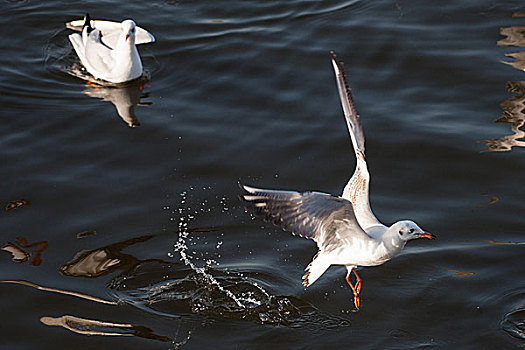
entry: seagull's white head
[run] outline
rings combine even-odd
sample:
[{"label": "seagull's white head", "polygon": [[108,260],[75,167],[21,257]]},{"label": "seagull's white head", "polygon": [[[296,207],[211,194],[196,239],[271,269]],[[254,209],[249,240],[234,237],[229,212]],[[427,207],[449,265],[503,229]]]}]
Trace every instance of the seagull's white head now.
[{"label": "seagull's white head", "polygon": [[125,35],[126,40],[130,40],[129,41],[134,44],[135,38],[135,29],[136,25],[134,21],[129,19],[125,20],[121,23],[122,27],[123,34]]},{"label": "seagull's white head", "polygon": [[435,239],[434,235],[423,230],[415,223],[409,220],[403,220],[396,223],[389,228],[392,230],[394,235],[397,235],[399,239],[406,242],[413,239],[422,238]]}]

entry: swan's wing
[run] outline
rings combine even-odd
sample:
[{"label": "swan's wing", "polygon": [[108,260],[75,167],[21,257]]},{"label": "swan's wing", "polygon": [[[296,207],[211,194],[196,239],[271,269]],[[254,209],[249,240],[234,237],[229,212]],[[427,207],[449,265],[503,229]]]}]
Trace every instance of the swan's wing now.
[{"label": "swan's wing", "polygon": [[377,219],[370,208],[369,199],[369,186],[370,178],[365,157],[365,141],[364,134],[359,115],[357,113],[350,88],[344,70],[344,66],[342,62],[338,60],[334,52],[331,52],[331,60],[335,75],[340,99],[347,124],[357,161],[355,172],[344,189],[342,197],[348,200],[352,203],[355,214],[359,223],[365,230],[373,226],[382,225]]},{"label": "swan's wing", "polygon": [[[121,31],[121,23],[117,22],[102,20],[92,20],[91,25],[93,28],[98,29],[102,32],[104,42],[111,47],[115,47],[118,36]],[[155,42],[154,36],[146,30],[136,25],[135,41],[135,45]],[[65,23],[66,27],[70,29],[78,31],[82,31],[84,19],[80,19]]]},{"label": "swan's wing", "polygon": [[246,192],[241,198],[248,209],[258,216],[297,235],[314,240],[322,252],[329,252],[340,247],[353,244],[354,240],[366,241],[371,239],[358,224],[351,203],[342,198],[319,192],[308,192],[282,191],[259,189],[241,185]]}]

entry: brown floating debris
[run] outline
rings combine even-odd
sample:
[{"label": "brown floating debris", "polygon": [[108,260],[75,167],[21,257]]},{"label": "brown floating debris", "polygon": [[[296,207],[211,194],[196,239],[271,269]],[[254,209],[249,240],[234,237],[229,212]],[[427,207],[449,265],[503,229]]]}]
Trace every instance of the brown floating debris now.
[{"label": "brown floating debris", "polygon": [[32,203],[28,200],[24,199],[17,199],[19,200],[10,201],[6,207],[6,211],[7,211],[19,208],[20,207],[29,205]]},{"label": "brown floating debris", "polygon": [[491,244],[502,245],[525,245],[525,242],[505,242],[493,240],[485,240],[484,242]]},{"label": "brown floating debris", "polygon": [[98,233],[94,230],[86,230],[88,231],[84,231],[77,234],[76,237],[80,239],[83,238],[93,235],[95,235]]},{"label": "brown floating debris", "polygon": [[447,271],[456,273],[451,277],[464,277],[471,276],[475,274],[474,272],[465,272],[457,270],[447,269]]},{"label": "brown floating debris", "polygon": [[490,202],[484,203],[477,205],[478,208],[491,205],[499,201],[500,199],[498,197],[487,194],[481,194],[484,196],[488,198]]},{"label": "brown floating debris", "polygon": [[0,249],[6,251],[12,254],[12,261],[19,263],[21,263],[25,262],[29,259],[30,255],[22,249],[10,242],[8,242]]},{"label": "brown floating debris", "polygon": [[35,253],[30,265],[37,266],[41,264],[41,260],[40,253],[46,249],[48,245],[47,241],[39,241],[34,243],[28,244],[28,242],[22,237],[17,237],[16,239],[19,245],[20,245],[25,248],[38,248],[33,252]]},{"label": "brown floating debris", "polygon": [[[34,253],[33,259],[31,260],[29,264],[35,266],[39,266],[42,261],[40,256],[41,252],[45,250],[48,244],[47,241],[41,241],[29,244],[25,238],[21,237],[17,237],[16,240],[19,246],[15,245],[14,243],[8,242],[0,249],[8,252],[12,254],[13,258],[12,259],[14,262],[21,263],[27,262],[33,253]],[[36,248],[35,250],[28,252],[28,248]]]}]

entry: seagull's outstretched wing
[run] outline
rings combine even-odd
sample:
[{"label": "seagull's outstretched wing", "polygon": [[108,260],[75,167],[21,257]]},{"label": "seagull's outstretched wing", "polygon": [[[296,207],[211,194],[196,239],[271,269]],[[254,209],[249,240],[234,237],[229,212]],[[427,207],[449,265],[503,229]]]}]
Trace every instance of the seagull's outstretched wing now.
[{"label": "seagull's outstretched wing", "polygon": [[[91,20],[91,26],[96,29],[100,30],[104,39],[104,41],[108,46],[113,47],[115,46],[119,35],[121,32],[121,23],[112,21],[102,20]],[[135,45],[155,42],[155,39],[153,35],[143,28],[136,26],[135,29],[136,30],[135,37]],[[66,28],[77,31],[82,31],[85,21],[83,18],[78,20],[74,20],[66,23]]]},{"label": "seagull's outstretched wing", "polygon": [[356,220],[352,206],[350,202],[342,198],[319,192],[302,192],[259,189],[241,185],[246,192],[241,198],[245,203],[246,207],[258,216],[297,235],[314,240],[317,244],[320,250],[326,253],[338,247],[352,244],[355,239],[365,241],[371,238],[365,233]]},{"label": "seagull's outstretched wing", "polygon": [[370,178],[365,157],[365,141],[363,129],[353,101],[352,93],[347,81],[343,63],[338,60],[334,52],[331,52],[331,60],[335,75],[340,99],[357,161],[356,170],[344,189],[342,197],[350,201],[353,205],[354,212],[358,222],[365,230],[374,226],[382,225],[377,219],[370,208],[369,199],[369,186]]},{"label": "seagull's outstretched wing", "polygon": [[331,60],[336,78],[340,99],[345,117],[352,141],[354,149],[356,153],[359,151],[364,155],[365,151],[365,140],[363,130],[360,122],[360,118],[357,113],[353,99],[351,90],[348,84],[346,76],[344,72],[344,66],[343,62],[338,61],[337,57],[333,51],[331,53]]}]

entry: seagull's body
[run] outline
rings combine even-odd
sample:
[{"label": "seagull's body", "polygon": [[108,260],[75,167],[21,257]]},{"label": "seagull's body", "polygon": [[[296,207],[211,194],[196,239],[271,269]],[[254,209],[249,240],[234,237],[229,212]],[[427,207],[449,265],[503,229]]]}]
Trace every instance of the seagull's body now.
[{"label": "seagull's body", "polygon": [[[88,72],[92,74],[95,78],[112,83],[122,83],[137,79],[142,76],[143,68],[141,60],[136,45],[140,43],[152,42],[155,40],[153,36],[142,28],[136,26],[135,22],[128,19],[120,23],[116,22],[97,20],[91,20],[87,14],[82,27],[81,33],[74,33],[69,35],[69,39],[81,62]],[[77,20],[66,24],[67,27],[74,30],[78,30],[81,21]]]},{"label": "seagull's body", "polygon": [[[414,222],[407,220],[399,221],[389,227],[382,224],[374,215],[369,205],[369,184],[370,178],[365,157],[365,141],[360,119],[356,111],[350,89],[347,84],[343,69],[343,64],[337,60],[335,54],[331,53],[331,59],[336,78],[340,98],[357,161],[356,170],[345,187],[341,197],[318,192],[306,192],[282,191],[259,189],[243,185],[242,188],[247,192],[242,197],[247,207],[257,215],[302,237],[313,239],[317,244],[319,251],[307,267],[303,280],[305,286],[311,285],[332,265],[345,265],[348,271],[346,279],[354,293],[355,308],[359,308],[359,293],[361,289],[361,280],[355,271],[356,266],[377,266],[389,261],[401,251],[408,240],[422,237],[434,239],[434,236],[424,231]],[[350,280],[352,271],[355,275],[357,282],[353,285]]]}]

